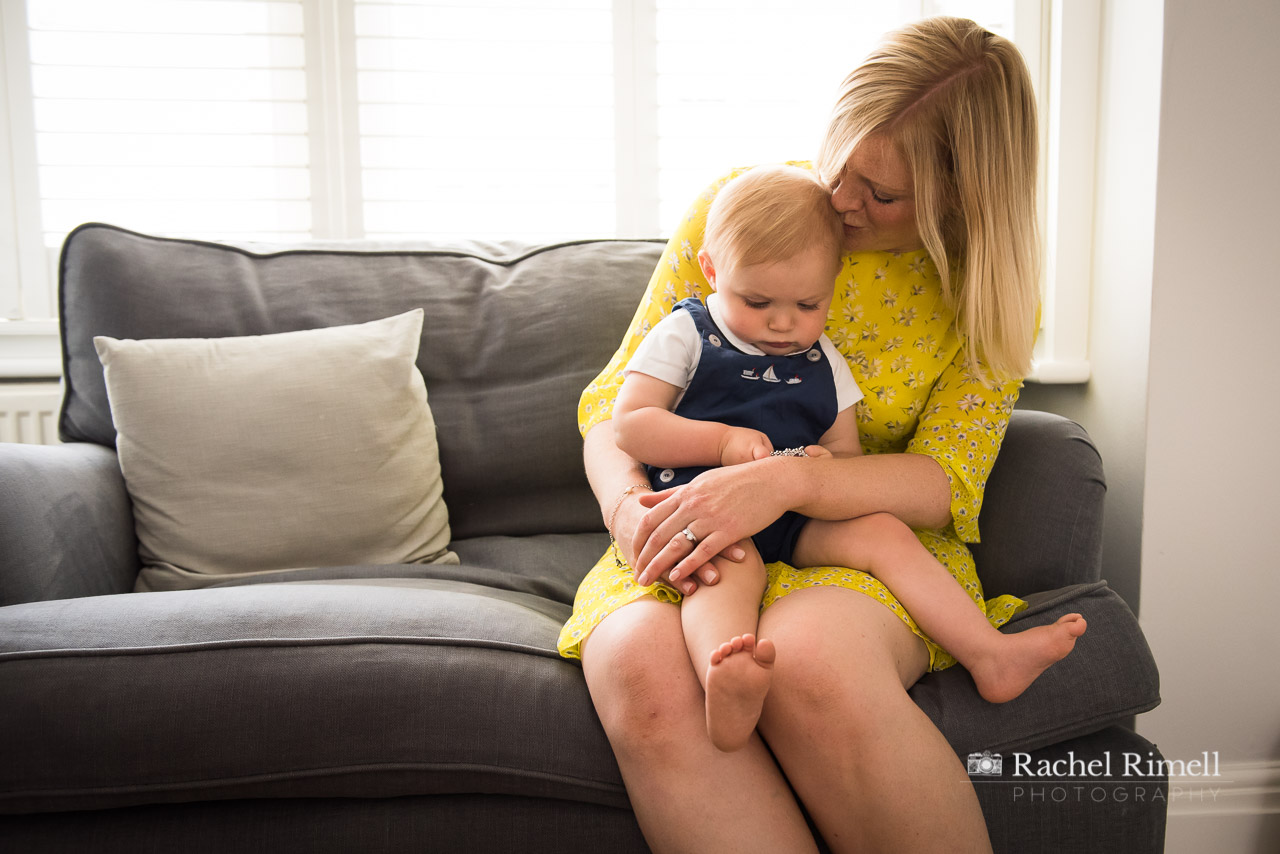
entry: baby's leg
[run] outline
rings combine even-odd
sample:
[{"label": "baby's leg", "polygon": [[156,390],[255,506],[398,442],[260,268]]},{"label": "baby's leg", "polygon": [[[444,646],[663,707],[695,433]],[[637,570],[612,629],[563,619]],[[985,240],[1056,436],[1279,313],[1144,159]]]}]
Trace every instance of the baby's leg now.
[{"label": "baby's leg", "polygon": [[755,636],[765,581],[764,565],[754,545],[748,539],[738,543],[748,554],[741,564],[721,558],[712,559],[721,579],[715,585],[702,587],[682,601],[681,615],[686,641],[695,670],[705,689],[708,734],[716,747],[724,751],[738,750],[746,745],[755,729],[770,685],[775,652],[772,642]]},{"label": "baby's leg", "polygon": [[1007,635],[995,629],[946,568],[933,557],[906,525],[890,514],[880,513],[838,522],[809,521],[800,534],[793,557],[796,566],[846,566],[863,570],[884,583],[928,635],[954,656],[971,673],[981,695],[990,702],[1005,702],[1019,696],[1046,668],[1069,654],[1087,626],[1081,614],[1068,614],[1053,624]]}]

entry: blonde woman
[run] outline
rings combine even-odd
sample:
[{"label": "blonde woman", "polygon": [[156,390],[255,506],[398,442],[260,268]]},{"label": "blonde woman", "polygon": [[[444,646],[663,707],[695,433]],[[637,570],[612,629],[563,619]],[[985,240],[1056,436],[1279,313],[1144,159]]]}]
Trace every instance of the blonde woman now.
[{"label": "blonde woman", "polygon": [[714,556],[725,573],[744,555],[736,545],[790,510],[814,519],[840,520],[886,512],[910,526],[996,627],[1026,606],[1012,596],[985,601],[965,542],[975,542],[983,491],[1029,362],[1036,318],[1038,258],[1034,206],[1037,134],[1033,93],[1024,63],[1012,44],[963,19],[935,18],[896,31],[847,79],[815,165],[843,222],[844,252],[826,329],[866,394],[858,413],[861,457],[773,458],[708,471],[686,485],[654,495],[639,464],[618,449],[608,425],[625,365],[644,334],[685,297],[705,297],[710,289],[697,263],[708,205],[722,181],[696,203],[673,237],[618,354],[583,394],[580,411],[588,475],[616,545],[585,578],[561,637],[561,654],[579,658],[645,838],[655,851],[812,851],[817,849],[800,808],[801,802],[832,851],[990,851],[985,824],[964,766],[905,690],[927,671],[951,666],[955,660],[927,637],[882,583],[863,573],[837,567],[801,570],[770,563],[759,628],[780,649],[757,730],[743,750],[716,751],[705,730],[703,689],[686,653],[677,601],[700,585],[717,583]]}]

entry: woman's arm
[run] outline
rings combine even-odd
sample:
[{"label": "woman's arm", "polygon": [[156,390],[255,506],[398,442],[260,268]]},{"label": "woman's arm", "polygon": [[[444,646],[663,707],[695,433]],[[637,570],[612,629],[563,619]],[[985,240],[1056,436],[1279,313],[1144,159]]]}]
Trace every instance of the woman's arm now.
[{"label": "woman's arm", "polygon": [[[584,464],[587,476],[601,509],[602,517],[617,540],[617,544],[629,566],[635,567],[638,551],[637,544],[645,541],[634,535],[647,512],[640,502],[640,496],[648,495],[648,481],[640,464],[618,448],[614,438],[611,422],[605,421],[589,431],[584,438]],[[676,586],[686,594],[693,592],[699,584],[713,584],[717,580],[710,564],[706,564],[691,578],[680,580]],[[739,548],[725,554],[732,560],[740,560],[745,556]],[[639,581],[646,586],[653,581]]]},{"label": "woman's arm", "polygon": [[810,461],[794,460],[809,465],[791,466],[794,470],[781,477],[779,485],[785,488],[788,508],[812,518],[835,520],[851,518],[875,512],[889,512],[912,528],[942,529],[951,521],[947,478],[941,466],[927,456],[907,453],[825,458]]},{"label": "woman's arm", "polygon": [[[740,466],[710,470],[681,488],[642,496],[638,503],[649,509],[636,536],[643,545],[633,565],[640,569],[640,581],[668,574],[679,579],[694,570],[727,546],[762,529],[790,509],[814,518],[841,519],[888,511],[913,528],[943,528],[950,521],[948,479],[939,464],[920,454],[884,454],[871,456],[806,458],[776,457]],[[691,553],[675,538],[686,525],[701,539]]]},{"label": "woman's arm", "polygon": [[950,521],[948,480],[940,465],[926,457],[910,454],[863,455],[858,435],[856,407],[850,406],[840,413],[831,427],[818,442],[834,456],[808,460],[793,460],[801,465],[788,465],[780,477],[780,485],[784,490],[782,499],[791,510],[816,519],[840,520],[878,512],[889,512],[914,528],[942,528]]}]

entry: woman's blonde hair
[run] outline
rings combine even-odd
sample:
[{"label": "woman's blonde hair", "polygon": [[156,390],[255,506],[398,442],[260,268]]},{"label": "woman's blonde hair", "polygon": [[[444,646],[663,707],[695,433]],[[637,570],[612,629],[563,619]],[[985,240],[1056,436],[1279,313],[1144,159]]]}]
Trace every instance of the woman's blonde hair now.
[{"label": "woman's blonde hair", "polygon": [[953,310],[974,366],[980,356],[997,375],[1024,376],[1029,372],[1039,298],[1040,254],[1036,194],[1038,139],[1035,96],[1024,60],[1014,44],[965,19],[936,16],[891,32],[844,83],[816,164],[823,179],[834,187],[853,151],[868,134],[883,134],[897,146],[913,175],[917,221],[921,239],[941,275],[945,297]]},{"label": "woman's blonde hair", "polygon": [[830,250],[834,269],[841,251],[842,229],[839,215],[831,205],[830,190],[811,172],[794,166],[767,165],[751,169],[732,179],[718,192],[708,212],[703,246],[718,268],[740,267],[787,260],[801,251],[817,245]]}]

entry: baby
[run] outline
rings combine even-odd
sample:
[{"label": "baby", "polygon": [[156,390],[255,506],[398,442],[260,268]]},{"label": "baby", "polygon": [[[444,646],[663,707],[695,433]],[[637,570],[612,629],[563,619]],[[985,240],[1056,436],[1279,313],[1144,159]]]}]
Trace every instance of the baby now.
[{"label": "baby", "polygon": [[[784,450],[798,455],[847,457],[861,455],[854,405],[863,396],[845,360],[823,333],[841,260],[841,224],[826,187],[804,169],[782,166],[754,168],[725,185],[710,208],[699,263],[714,292],[705,303],[687,298],[648,333],[629,362],[613,418],[618,447],[645,464],[655,491],[682,485],[709,468],[747,463]],[[769,687],[777,652],[771,640],[755,637],[768,563],[779,561],[795,566],[844,566],[868,572],[888,587],[925,631],[970,671],[984,699],[1000,703],[1018,696],[1051,664],[1067,655],[1087,626],[1079,613],[1065,616],[1055,624],[1007,635],[996,630],[947,570],[896,517],[883,512],[841,521],[814,520],[789,512],[749,540],[738,544],[748,555],[741,564],[715,558],[720,581],[682,600],[682,624],[691,659],[706,692],[707,727],[712,743],[725,752],[744,747],[755,728]]]}]

